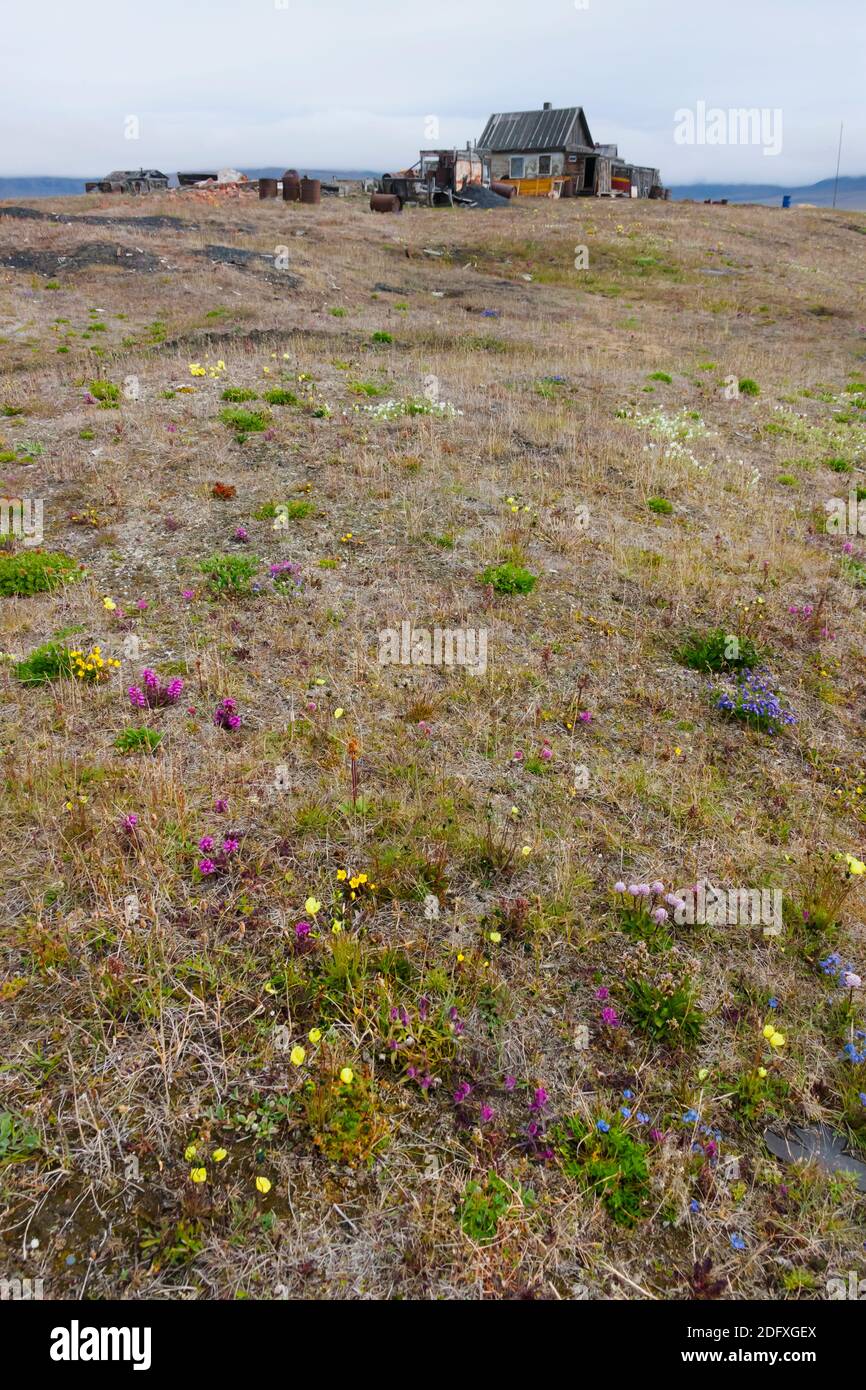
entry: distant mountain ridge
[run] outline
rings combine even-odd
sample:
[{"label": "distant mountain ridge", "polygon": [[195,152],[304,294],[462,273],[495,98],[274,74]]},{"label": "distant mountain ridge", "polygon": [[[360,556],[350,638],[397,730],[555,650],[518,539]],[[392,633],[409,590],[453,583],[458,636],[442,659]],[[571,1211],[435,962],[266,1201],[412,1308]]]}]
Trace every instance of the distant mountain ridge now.
[{"label": "distant mountain ridge", "polygon": [[[729,202],[780,203],[784,194],[790,195],[793,204],[808,203],[823,207],[832,207],[834,179],[828,178],[809,185],[796,186],[771,184],[721,183],[702,183],[671,186],[671,195],[674,200],[693,199],[698,200],[727,198]],[[851,177],[839,177],[836,208],[846,210],[866,210],[866,175]]]}]

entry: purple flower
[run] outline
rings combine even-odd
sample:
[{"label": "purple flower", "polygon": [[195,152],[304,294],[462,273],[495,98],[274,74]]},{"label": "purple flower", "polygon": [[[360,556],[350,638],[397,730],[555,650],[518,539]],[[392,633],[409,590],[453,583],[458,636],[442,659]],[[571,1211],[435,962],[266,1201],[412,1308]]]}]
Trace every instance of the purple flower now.
[{"label": "purple flower", "polygon": [[202,875],[206,876],[214,873],[216,869],[215,863],[210,858],[204,858],[199,861],[199,870]]},{"label": "purple flower", "polygon": [[454,1093],[454,1100],[455,1104],[461,1104],[467,1099],[471,1092],[471,1088],[470,1084],[466,1082],[462,1082],[458,1086]]},{"label": "purple flower", "polygon": [[657,880],[651,884],[651,892],[657,896],[661,896],[664,892],[664,885],[661,881]]},{"label": "purple flower", "polygon": [[228,801],[224,798],[217,798],[214,803],[214,811],[221,814],[227,812],[228,808]]},{"label": "purple flower", "polygon": [[134,833],[140,817],[135,813],[128,813],[123,819],[121,823],[123,829],[129,833]]},{"label": "purple flower", "polygon": [[300,939],[307,936],[311,930],[311,925],[306,921],[301,921],[295,924],[295,931],[296,937]]},{"label": "purple flower", "polygon": [[507,1091],[513,1091],[516,1085],[516,1078],[512,1075],[505,1075],[504,1082],[504,1086]]},{"label": "purple flower", "polygon": [[222,851],[227,855],[235,853],[239,846],[239,842],[236,838],[230,837],[226,837],[222,843]]},{"label": "purple flower", "polygon": [[620,894],[625,893],[626,889],[626,884],[620,880],[615,883],[614,887],[614,891]]},{"label": "purple flower", "polygon": [[199,841],[199,848],[204,852],[208,852],[212,850],[214,846],[214,841],[213,837],[209,835],[204,835]]},{"label": "purple flower", "polygon": [[534,1094],[534,1098],[530,1105],[530,1110],[538,1112],[542,1110],[546,1104],[548,1099],[548,1094],[544,1088],[537,1088]]},{"label": "purple flower", "polygon": [[480,1118],[482,1122],[488,1122],[494,1118],[494,1110],[488,1105],[486,1104],[481,1107]]},{"label": "purple flower", "polygon": [[610,1027],[614,1028],[619,1026],[619,1021],[617,1013],[615,1009],[611,1007],[607,1007],[602,1010],[601,1017],[604,1024]]},{"label": "purple flower", "polygon": [[651,914],[652,918],[659,924],[664,923],[668,918],[668,911],[663,907],[659,906]]}]

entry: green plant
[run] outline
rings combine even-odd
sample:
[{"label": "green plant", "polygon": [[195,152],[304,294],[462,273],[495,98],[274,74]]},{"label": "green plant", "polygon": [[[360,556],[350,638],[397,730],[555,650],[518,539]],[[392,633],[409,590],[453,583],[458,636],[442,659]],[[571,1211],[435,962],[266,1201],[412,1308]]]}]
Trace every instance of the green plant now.
[{"label": "green plant", "polygon": [[668,384],[672,383],[673,377],[665,371],[657,371],[650,374],[648,379],[651,381],[658,381]]},{"label": "green plant", "polygon": [[222,392],[221,399],[228,402],[241,403],[258,399],[258,393],[253,390],[239,387],[228,387]]},{"label": "green plant", "polygon": [[462,1230],[470,1239],[479,1244],[489,1243],[497,1237],[499,1220],[512,1209],[521,1209],[534,1204],[534,1194],[531,1189],[523,1189],[519,1185],[513,1188],[495,1173],[490,1171],[482,1183],[471,1179],[466,1185],[459,1208],[459,1219]]},{"label": "green plant", "polygon": [[264,393],[263,398],[268,404],[276,406],[298,406],[300,403],[299,399],[293,391],[281,388],[274,388]]},{"label": "green plant", "polygon": [[750,637],[738,637],[719,628],[701,633],[694,631],[689,633],[675,655],[680,663],[694,670],[718,672],[744,667],[753,669],[760,664],[761,654]]},{"label": "green plant", "polygon": [[375,1090],[366,1079],[355,1073],[349,1085],[340,1080],[322,1083],[308,1082],[304,1099],[307,1119],[313,1142],[325,1158],[333,1162],[349,1164],[370,1163],[387,1144],[389,1137],[388,1123],[378,1108]]},{"label": "green plant", "polygon": [[116,750],[122,753],[138,752],[155,753],[163,739],[163,734],[152,728],[143,727],[129,727],[121,732],[114,740],[114,746]]},{"label": "green plant", "polygon": [[387,331],[380,330],[375,332],[371,336],[371,341],[375,343],[393,343],[393,336]]},{"label": "green plant", "polygon": [[618,1225],[631,1226],[644,1214],[650,1195],[649,1172],[645,1146],[633,1137],[628,1122],[618,1115],[611,1118],[602,1116],[594,1121],[577,1115],[571,1115],[553,1133],[553,1141],[560,1157],[564,1173],[577,1181],[583,1191],[599,1198],[610,1216]]},{"label": "green plant", "polygon": [[269,426],[271,418],[268,411],[252,411],[241,408],[225,407],[219,414],[219,419],[238,434],[238,436],[265,431]]},{"label": "green plant", "polygon": [[496,566],[488,566],[480,576],[480,583],[487,585],[491,585],[496,592],[501,594],[510,595],[518,593],[527,594],[531,592],[537,581],[537,577],[533,575],[525,568],[511,563],[506,563]]},{"label": "green plant", "polygon": [[89,382],[89,392],[103,409],[117,409],[121,395],[120,387],[104,379],[96,379]]},{"label": "green plant", "polygon": [[30,549],[21,551],[17,554],[0,553],[0,596],[28,596],[36,593],[50,592],[81,577],[81,569],[77,562],[62,552],[48,552]]},{"label": "green plant", "polygon": [[40,646],[14,667],[14,674],[24,685],[37,685],[72,675],[72,661],[69,650],[66,646],[52,642]]},{"label": "green plant", "polygon": [[757,383],[753,379],[747,378],[739,380],[738,387],[740,394],[745,396],[756,397],[760,394],[760,389]]},{"label": "green plant", "polygon": [[640,974],[625,981],[626,1012],[633,1025],[653,1041],[692,1046],[699,1041],[703,1030],[704,1016],[697,1003],[691,980],[686,973],[678,974],[672,971],[663,974],[656,980]]},{"label": "green plant", "polygon": [[0,1164],[19,1162],[24,1161],[40,1149],[39,1136],[27,1123],[9,1111],[0,1111]]},{"label": "green plant", "polygon": [[258,557],[238,553],[230,555],[215,555],[201,562],[199,568],[207,576],[210,589],[215,595],[236,597],[248,595],[251,591],[251,581],[259,566]]},{"label": "green plant", "polygon": [[663,497],[650,497],[647,504],[652,512],[659,515],[668,515],[672,513],[674,509],[672,503],[667,499]]}]

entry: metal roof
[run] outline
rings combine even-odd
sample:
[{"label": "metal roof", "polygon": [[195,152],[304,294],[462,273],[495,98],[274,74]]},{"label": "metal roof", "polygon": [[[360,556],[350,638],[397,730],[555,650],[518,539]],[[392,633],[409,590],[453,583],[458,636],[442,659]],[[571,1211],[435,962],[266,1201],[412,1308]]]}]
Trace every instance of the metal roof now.
[{"label": "metal roof", "polygon": [[500,152],[517,151],[552,150],[568,148],[594,148],[582,107],[559,108],[524,112],[498,113],[491,115],[477,144],[480,149]]}]

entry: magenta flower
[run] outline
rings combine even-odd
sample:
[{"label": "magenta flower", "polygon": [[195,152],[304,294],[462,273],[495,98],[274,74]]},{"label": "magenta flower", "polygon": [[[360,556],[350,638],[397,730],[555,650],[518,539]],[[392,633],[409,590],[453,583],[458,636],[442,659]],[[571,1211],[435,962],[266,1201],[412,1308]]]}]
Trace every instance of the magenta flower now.
[{"label": "magenta flower", "polygon": [[228,801],[224,798],[217,798],[214,803],[214,811],[221,814],[227,812],[228,808]]},{"label": "magenta flower", "polygon": [[295,924],[295,933],[297,938],[301,939],[309,935],[311,928],[310,922],[305,921],[301,921]]},{"label": "magenta flower", "polygon": [[602,1002],[609,998],[609,988],[602,986],[596,990],[596,999]]},{"label": "magenta flower", "polygon": [[203,858],[199,863],[198,867],[201,874],[205,876],[213,874],[217,868],[215,864],[210,858]]},{"label": "magenta flower", "polygon": [[222,843],[222,850],[227,855],[233,854],[239,848],[239,842],[236,838],[226,837]]},{"label": "magenta flower", "polygon": [[134,833],[140,817],[135,813],[129,813],[122,819],[122,828],[129,833]]},{"label": "magenta flower", "polygon": [[485,1104],[481,1107],[480,1118],[482,1122],[488,1122],[494,1118],[494,1111],[490,1106]]},{"label": "magenta flower", "polygon": [[604,1024],[612,1028],[619,1027],[619,1021],[617,1013],[615,1009],[611,1007],[607,1007],[602,1010],[601,1017]]},{"label": "magenta flower", "polygon": [[513,1091],[516,1085],[516,1079],[513,1075],[507,1074],[504,1079],[504,1085],[506,1090],[510,1092]]},{"label": "magenta flower", "polygon": [[208,852],[212,850],[214,846],[214,838],[210,835],[204,835],[199,841],[199,847],[202,852]]},{"label": "magenta flower", "polygon": [[581,722],[587,724],[591,722],[593,717],[592,713],[588,711],[580,712],[578,717]]}]

